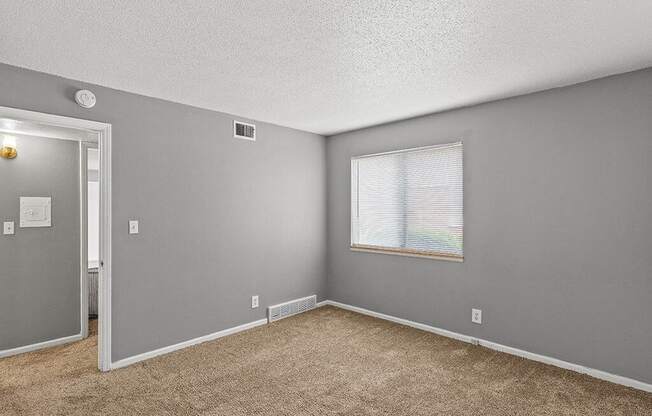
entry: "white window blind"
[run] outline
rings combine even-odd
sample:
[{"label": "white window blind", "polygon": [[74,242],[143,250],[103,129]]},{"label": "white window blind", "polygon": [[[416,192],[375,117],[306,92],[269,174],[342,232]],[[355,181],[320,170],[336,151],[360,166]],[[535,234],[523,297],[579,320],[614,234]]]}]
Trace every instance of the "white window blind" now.
[{"label": "white window blind", "polygon": [[357,157],[351,159],[351,245],[353,249],[463,260],[463,144],[459,142],[449,144]]}]

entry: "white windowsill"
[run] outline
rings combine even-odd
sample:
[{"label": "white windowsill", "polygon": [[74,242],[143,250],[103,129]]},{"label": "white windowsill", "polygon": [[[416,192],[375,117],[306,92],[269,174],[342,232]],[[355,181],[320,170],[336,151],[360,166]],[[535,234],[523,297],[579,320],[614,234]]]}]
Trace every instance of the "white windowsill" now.
[{"label": "white windowsill", "polygon": [[465,258],[458,258],[443,256],[432,254],[424,254],[401,252],[378,249],[361,248],[355,247],[350,247],[350,250],[356,252],[361,252],[379,254],[383,254],[400,256],[422,258],[434,260],[441,260],[459,263],[463,263]]}]

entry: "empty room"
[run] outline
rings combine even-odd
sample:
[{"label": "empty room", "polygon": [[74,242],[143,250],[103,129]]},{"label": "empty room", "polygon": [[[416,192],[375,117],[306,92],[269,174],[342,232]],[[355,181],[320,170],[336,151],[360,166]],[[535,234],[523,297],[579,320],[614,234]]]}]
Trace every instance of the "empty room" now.
[{"label": "empty room", "polygon": [[361,1],[42,1],[0,3],[0,415],[506,415],[652,416],[652,4],[649,0]]}]

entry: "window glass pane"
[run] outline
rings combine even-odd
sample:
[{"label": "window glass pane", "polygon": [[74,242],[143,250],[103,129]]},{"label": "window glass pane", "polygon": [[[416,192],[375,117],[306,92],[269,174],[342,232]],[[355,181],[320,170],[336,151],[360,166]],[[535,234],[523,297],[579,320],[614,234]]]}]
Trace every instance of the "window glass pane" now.
[{"label": "window glass pane", "polygon": [[385,248],[410,252],[463,257],[463,186],[462,143],[453,144],[356,158],[352,159],[352,191],[351,240],[353,246]]}]

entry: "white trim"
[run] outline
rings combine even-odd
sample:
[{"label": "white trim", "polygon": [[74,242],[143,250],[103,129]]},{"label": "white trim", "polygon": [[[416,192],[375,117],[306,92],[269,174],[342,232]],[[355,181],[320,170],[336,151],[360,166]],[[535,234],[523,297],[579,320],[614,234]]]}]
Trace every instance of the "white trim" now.
[{"label": "white trim", "polygon": [[112,217],[112,185],[111,181],[112,175],[112,128],[110,124],[105,124],[103,129],[99,131],[99,166],[100,170],[99,183],[100,204],[99,213],[100,217],[99,232],[99,259],[100,265],[98,269],[98,367],[102,372],[111,370],[112,320]]},{"label": "white trim", "polygon": [[9,107],[4,107],[0,106],[0,112],[1,116],[17,120],[36,122],[58,127],[71,128],[94,131],[103,131],[108,124],[95,121],[75,118],[39,112]]},{"label": "white trim", "polygon": [[57,346],[69,343],[78,341],[84,338],[81,333],[74,335],[60,338],[14,348],[0,351],[0,358],[4,358],[41,349],[46,348]]},{"label": "white trim", "polygon": [[324,304],[333,306],[370,316],[397,323],[422,330],[469,343],[473,342],[474,338],[469,336],[424,324],[404,319],[358,307],[330,300],[324,302]]},{"label": "white trim", "polygon": [[507,346],[490,341],[479,339],[469,336],[424,324],[350,305],[330,300],[319,302],[318,306],[322,306],[329,305],[400,324],[412,327],[465,342],[479,345],[483,347],[513,355],[587,375],[599,379],[652,393],[652,384],[647,383],[626,377],[617,375],[600,370],[568,362],[555,358]]},{"label": "white trim", "polygon": [[142,361],[175,351],[195,345],[230,335],[250,329],[267,324],[268,322],[266,318],[237,326],[196,338],[185,341],[172,345],[136,355],[116,361],[111,364],[111,369],[118,369]]},{"label": "white trim", "polygon": [[383,254],[399,256],[408,257],[418,258],[422,258],[434,260],[440,260],[460,263],[464,263],[464,257],[460,258],[447,256],[443,256],[434,254],[423,254],[404,252],[388,250],[376,249],[363,248],[355,247],[350,247],[350,251],[355,252],[378,254]]},{"label": "white trim", "polygon": [[87,146],[85,142],[78,142],[79,149],[80,173],[79,193],[80,195],[80,290],[80,317],[81,321],[80,325],[82,337],[87,339],[88,335],[88,236],[87,230],[88,224],[87,212],[88,192],[87,151]]},{"label": "white trim", "polygon": [[[111,206],[111,145],[112,141],[111,124],[51,114],[0,106],[0,116],[12,119],[44,124],[51,126],[83,130],[92,135],[97,135],[98,146],[100,151],[100,260],[103,265],[99,268],[98,303],[99,326],[98,335],[98,366],[101,371],[109,371],[111,366],[111,223],[112,219]],[[56,138],[80,141],[87,141],[87,137],[68,137],[64,135]],[[40,343],[38,348],[44,348],[46,343]],[[27,348],[32,346],[20,347]]]},{"label": "white trim", "polygon": [[487,348],[539,362],[551,365],[579,373],[588,375],[599,379],[652,393],[652,384],[647,383],[626,377],[610,373],[600,370],[568,362],[555,358],[526,351],[485,340],[479,340],[479,345]]}]

